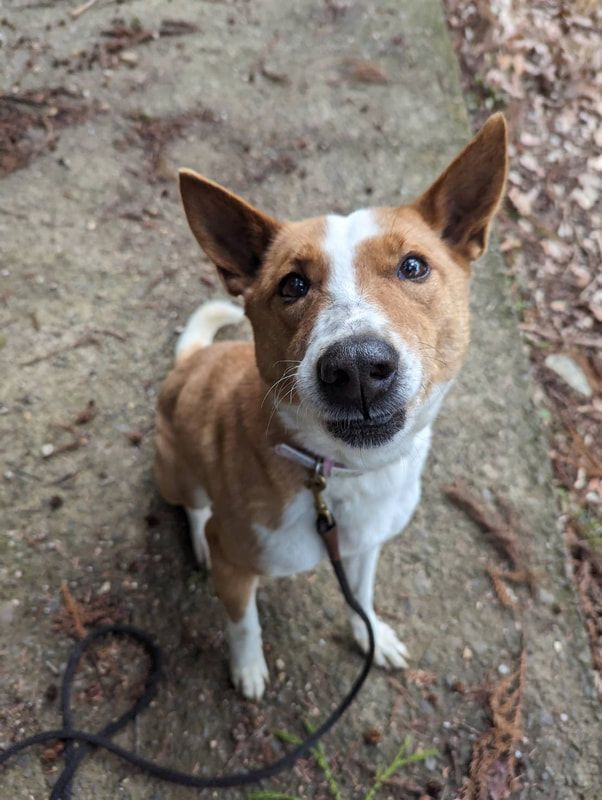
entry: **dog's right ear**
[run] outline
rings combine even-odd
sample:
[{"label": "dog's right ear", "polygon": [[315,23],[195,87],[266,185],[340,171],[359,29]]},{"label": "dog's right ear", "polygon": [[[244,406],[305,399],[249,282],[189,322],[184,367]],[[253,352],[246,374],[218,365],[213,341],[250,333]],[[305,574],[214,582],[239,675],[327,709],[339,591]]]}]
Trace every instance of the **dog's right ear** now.
[{"label": "dog's right ear", "polygon": [[216,266],[228,291],[234,295],[240,295],[249,287],[262,263],[266,252],[280,228],[280,222],[256,209],[241,198],[215,183],[188,169],[181,169],[179,173],[180,189],[186,215],[191,229],[203,250]]}]

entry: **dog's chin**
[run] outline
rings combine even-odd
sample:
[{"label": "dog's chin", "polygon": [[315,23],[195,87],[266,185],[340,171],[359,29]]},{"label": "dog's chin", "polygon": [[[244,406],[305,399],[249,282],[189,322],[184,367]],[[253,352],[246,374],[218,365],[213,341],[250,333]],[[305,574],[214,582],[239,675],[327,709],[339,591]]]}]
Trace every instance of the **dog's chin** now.
[{"label": "dog's chin", "polygon": [[406,415],[403,408],[393,414],[386,417],[377,417],[373,419],[354,419],[332,420],[326,422],[326,428],[331,435],[350,446],[358,448],[375,448],[386,444],[404,427]]}]

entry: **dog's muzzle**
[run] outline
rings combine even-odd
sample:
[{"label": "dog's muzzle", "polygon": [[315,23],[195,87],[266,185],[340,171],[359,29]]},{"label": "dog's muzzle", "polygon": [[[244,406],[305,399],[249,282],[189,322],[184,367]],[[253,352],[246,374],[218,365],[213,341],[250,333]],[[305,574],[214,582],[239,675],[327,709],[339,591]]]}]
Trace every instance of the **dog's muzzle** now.
[{"label": "dog's muzzle", "polygon": [[405,409],[400,390],[400,360],[398,351],[386,340],[372,336],[353,336],[341,340],[329,346],[317,361],[317,379],[322,399],[328,410],[326,426],[330,433],[353,446],[376,446],[384,443],[403,427],[405,420]]}]

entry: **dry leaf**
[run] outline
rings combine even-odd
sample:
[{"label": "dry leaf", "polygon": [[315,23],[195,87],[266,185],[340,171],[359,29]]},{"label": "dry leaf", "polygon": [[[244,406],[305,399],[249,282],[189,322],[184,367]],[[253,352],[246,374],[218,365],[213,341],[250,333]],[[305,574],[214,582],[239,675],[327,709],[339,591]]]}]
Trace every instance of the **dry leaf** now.
[{"label": "dry leaf", "polygon": [[533,212],[533,206],[539,194],[539,186],[534,186],[529,192],[523,192],[512,186],[508,191],[508,196],[518,212],[523,216],[531,216]]},{"label": "dry leaf", "polygon": [[388,77],[382,68],[376,64],[370,61],[358,58],[349,58],[343,64],[343,74],[348,80],[360,83],[375,84],[383,84],[388,83]]}]

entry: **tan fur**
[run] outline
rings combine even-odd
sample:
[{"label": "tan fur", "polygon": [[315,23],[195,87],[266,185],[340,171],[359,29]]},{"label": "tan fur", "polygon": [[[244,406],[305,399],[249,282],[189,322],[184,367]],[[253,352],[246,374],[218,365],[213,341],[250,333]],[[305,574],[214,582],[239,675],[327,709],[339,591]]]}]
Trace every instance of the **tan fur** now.
[{"label": "tan fur", "polygon": [[252,343],[244,342],[224,342],[200,349],[178,362],[164,383],[159,396],[156,430],[155,478],[165,499],[173,504],[195,507],[195,488],[202,486],[212,500],[213,516],[206,528],[216,582],[240,584],[240,599],[236,599],[236,591],[225,586],[219,591],[229,597],[227,605],[245,607],[244,597],[248,597],[250,577],[261,574],[260,557],[251,525],[258,522],[273,527],[277,524],[285,505],[304,483],[305,475],[302,469],[281,459],[272,452],[273,444],[286,438],[270,403],[263,403],[267,389],[256,368]]},{"label": "tan fur", "polygon": [[[409,206],[396,209],[379,209],[377,215],[383,234],[362,244],[358,250],[359,279],[361,289],[370,301],[381,308],[395,331],[422,357],[425,374],[422,396],[428,393],[433,384],[448,381],[458,374],[469,342],[469,316],[468,312],[469,272],[452,257],[448,248],[426,223],[415,208]],[[399,280],[395,268],[407,254],[419,254],[427,260],[431,268],[431,275],[423,284]]]}]

